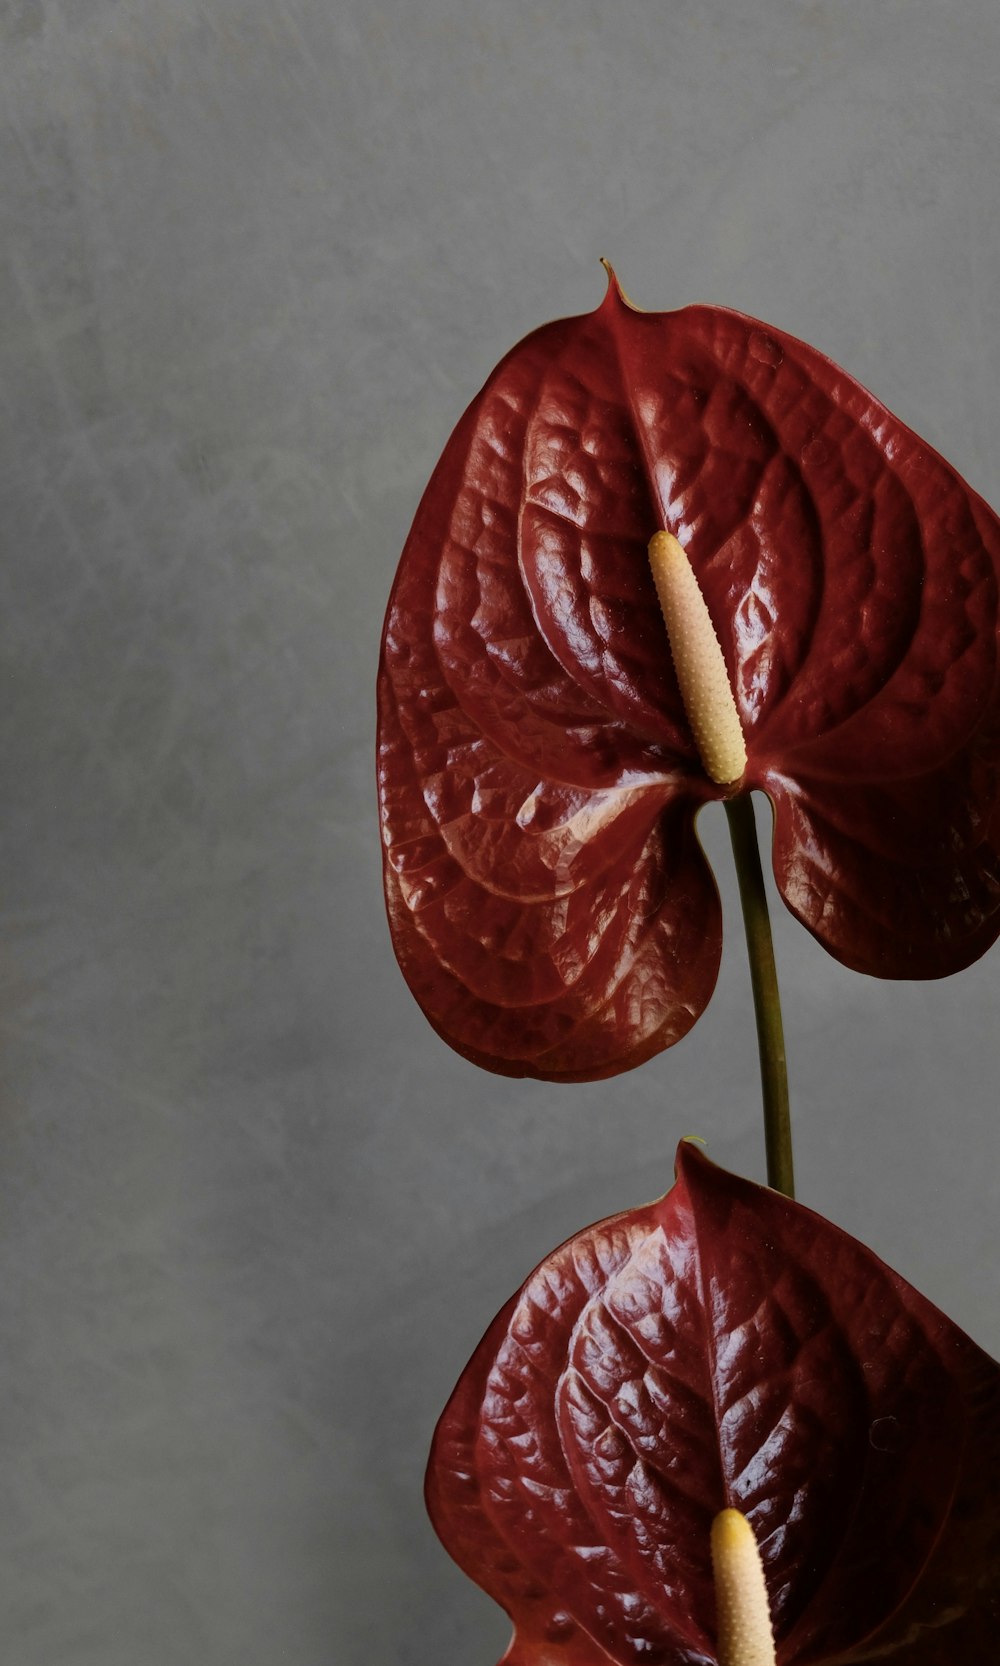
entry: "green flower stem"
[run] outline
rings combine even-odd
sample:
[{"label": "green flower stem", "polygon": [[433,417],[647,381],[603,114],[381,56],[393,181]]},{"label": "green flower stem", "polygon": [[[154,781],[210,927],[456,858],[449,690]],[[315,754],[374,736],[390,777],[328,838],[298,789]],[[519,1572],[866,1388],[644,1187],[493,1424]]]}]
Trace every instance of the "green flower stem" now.
[{"label": "green flower stem", "polygon": [[757,1029],[764,1117],[768,1184],[791,1198],[795,1195],[785,1046],[771,930],[752,800],[748,793],[724,801],[736,865],[748,952]]}]

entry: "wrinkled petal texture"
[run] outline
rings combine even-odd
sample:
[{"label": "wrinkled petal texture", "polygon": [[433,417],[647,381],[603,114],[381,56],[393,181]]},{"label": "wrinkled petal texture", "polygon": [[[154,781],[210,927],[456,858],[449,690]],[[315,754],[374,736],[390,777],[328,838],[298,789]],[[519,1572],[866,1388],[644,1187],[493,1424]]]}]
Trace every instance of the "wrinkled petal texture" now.
[{"label": "wrinkled petal texture", "polygon": [[495,1321],[470,1362],[439,1424],[428,1470],[427,1505],[443,1543],[462,1568],[508,1610],[516,1629],[504,1666],[700,1666],[717,1661],[709,1539],[712,1518],[724,1507],[738,1507],[752,1523],[764,1560],[780,1666],[887,1659],[905,1666],[985,1666],[995,1660],[1000,1616],[1000,1367],[866,1248],[808,1209],[717,1168],[689,1143],[680,1146],[675,1188],[658,1203],[600,1223],[570,1240],[544,1261]]},{"label": "wrinkled petal texture", "polygon": [[635,312],[613,282],[595,314],[549,325],[526,339],[498,367],[453,434],[422,502],[400,564],[387,616],[380,674],[380,780],[389,918],[402,969],[430,1020],[461,1053],[497,1071],[562,1079],[598,1078],[641,1062],[688,1031],[713,991],[722,943],[717,893],[692,829],[696,807],[725,793],[705,777],[684,714],[645,551],[656,529],[674,531],[691,559],[719,634],[745,732],[749,763],[740,789],[763,788],[775,805],[774,875],[789,907],[845,964],[881,976],[936,977],[971,963],[1000,933],[1000,725],[996,652],[1000,523],[951,468],[846,374],[811,348],[736,313],[703,305],[661,315]]}]

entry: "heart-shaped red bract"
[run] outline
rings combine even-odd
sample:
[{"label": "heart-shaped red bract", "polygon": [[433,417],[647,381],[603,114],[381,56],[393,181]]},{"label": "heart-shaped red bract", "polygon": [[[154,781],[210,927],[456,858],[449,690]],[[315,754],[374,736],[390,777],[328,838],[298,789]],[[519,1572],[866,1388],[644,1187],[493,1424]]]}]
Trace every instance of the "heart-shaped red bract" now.
[{"label": "heart-shaped red bract", "polygon": [[812,1211],[720,1169],[687,1142],[678,1149],[676,1186],[659,1202],[592,1226],[549,1255],[497,1318],[469,1363],[438,1427],[428,1473],[427,1500],[436,1530],[459,1565],[506,1608],[516,1627],[506,1666],[698,1666],[714,1661],[715,1613],[709,1551],[711,1521],[723,1507],[736,1507],[751,1521],[764,1561],[780,1666],[884,1659],[906,1666],[994,1666],[1000,1638],[1000,1367],[865,1247]]},{"label": "heart-shaped red bract", "polygon": [[388,915],[403,973],[434,1027],[465,1056],[498,1072],[565,1080],[599,1078],[639,1063],[684,1035],[711,997],[722,947],[718,897],[692,825],[699,805],[730,792],[707,779],[690,734],[647,561],[647,541],[661,527],[677,535],[691,560],[721,641],[747,743],[748,767],[736,790],[764,789],[774,803],[774,876],[789,908],[849,967],[888,977],[938,977],[971,963],[1000,934],[1000,700],[997,670],[999,522],[954,471],[844,372],[807,345],[731,311],[701,305],[661,316],[634,311],[613,282],[596,313],[541,328],[507,355],[458,425],[425,494],[401,560],[386,619],[380,679],[380,777]]}]

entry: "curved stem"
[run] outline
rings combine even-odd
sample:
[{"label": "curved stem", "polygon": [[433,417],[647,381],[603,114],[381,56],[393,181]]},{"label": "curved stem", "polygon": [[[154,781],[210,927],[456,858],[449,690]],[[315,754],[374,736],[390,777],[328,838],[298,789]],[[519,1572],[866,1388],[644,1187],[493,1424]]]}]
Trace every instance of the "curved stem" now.
[{"label": "curved stem", "polygon": [[774,952],[752,800],[748,793],[724,801],[737,872],[748,951],[758,1039],[765,1132],[768,1184],[790,1197],[794,1197],[794,1179],[785,1048]]}]

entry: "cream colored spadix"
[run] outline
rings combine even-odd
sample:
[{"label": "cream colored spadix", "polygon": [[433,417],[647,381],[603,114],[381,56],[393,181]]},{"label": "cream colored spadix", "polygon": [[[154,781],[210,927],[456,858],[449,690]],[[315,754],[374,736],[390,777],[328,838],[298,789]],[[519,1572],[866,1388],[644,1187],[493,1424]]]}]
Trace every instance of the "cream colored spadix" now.
[{"label": "cream colored spadix", "polygon": [[671,652],[689,723],[707,773],[718,784],[731,784],[743,775],[747,760],[744,737],[720,643],[696,577],[681,544],[670,532],[658,531],[648,546],[650,565],[667,630]]},{"label": "cream colored spadix", "polygon": [[711,1532],[711,1544],[717,1611],[717,1654],[719,1666],[776,1666],[776,1657],[764,1571],[753,1531],[747,1519],[736,1509],[724,1509],[714,1520]]}]

